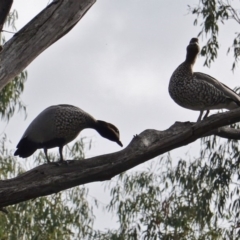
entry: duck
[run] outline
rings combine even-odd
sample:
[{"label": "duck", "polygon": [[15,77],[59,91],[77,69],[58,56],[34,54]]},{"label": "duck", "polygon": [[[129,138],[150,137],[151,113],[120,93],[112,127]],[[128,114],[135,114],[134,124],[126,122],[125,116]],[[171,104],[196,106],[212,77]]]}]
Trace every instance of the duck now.
[{"label": "duck", "polygon": [[24,133],[22,137],[17,145],[17,149],[14,154],[14,156],[18,156],[24,158],[31,156],[37,149],[43,149],[48,163],[51,163],[47,153],[48,149],[58,147],[60,156],[60,162],[64,162],[62,151],[64,146],[76,138],[80,132],[84,129],[89,128],[95,129],[101,136],[111,141],[115,142],[122,147],[123,145],[120,140],[120,134],[118,128],[112,124],[101,120],[97,120],[89,114],[83,110],[75,106],[66,104],[60,104],[51,106],[42,111],[30,124]]},{"label": "duck", "polygon": [[[169,86],[168,90],[171,97],[176,103],[182,107],[200,112],[197,123],[208,116],[210,110],[214,110],[223,109],[231,110],[240,107],[240,96],[230,88],[213,77],[204,73],[198,72],[193,72],[193,68],[200,50],[198,38],[192,38],[187,48],[187,52],[185,61],[179,65],[173,73],[170,79]],[[207,112],[202,119],[202,117],[205,110]]]}]

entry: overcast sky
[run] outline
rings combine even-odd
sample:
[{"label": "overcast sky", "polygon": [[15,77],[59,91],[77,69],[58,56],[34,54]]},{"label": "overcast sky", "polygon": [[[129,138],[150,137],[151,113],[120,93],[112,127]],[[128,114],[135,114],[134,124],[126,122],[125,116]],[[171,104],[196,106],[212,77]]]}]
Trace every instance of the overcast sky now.
[{"label": "overcast sky", "polygon": [[[201,28],[192,25],[195,17],[188,13],[187,5],[196,3],[199,1],[184,1],[170,0],[166,1],[154,0],[101,0],[96,3],[76,26],[65,36],[45,51],[27,67],[28,77],[22,99],[27,106],[28,117],[25,121],[23,114],[15,114],[8,124],[4,123],[5,132],[12,143],[12,148],[14,149],[28,125],[42,110],[51,105],[64,103],[77,106],[88,112],[97,119],[104,120],[114,124],[119,128],[124,147],[128,145],[134,134],[138,134],[147,129],[166,130],[176,121],[196,121],[200,113],[182,108],[174,103],[168,93],[168,84],[172,73],[179,64],[184,61],[186,53],[186,47],[192,37],[196,37]],[[231,45],[237,25],[229,23],[222,28],[220,34],[221,50],[216,61],[210,69],[203,66],[204,59],[199,57],[195,66],[195,71],[201,71],[213,76],[233,88],[239,85],[240,72],[238,68],[233,75],[231,68],[233,58],[226,55],[227,49]],[[48,4],[49,0],[17,0],[12,7],[18,11],[19,18],[16,24],[19,30]],[[121,149],[117,144],[100,137],[94,130],[83,130],[79,136],[92,138],[94,142],[93,148],[87,152],[87,157],[114,152]],[[194,143],[173,152],[174,156],[179,157],[186,151],[194,154],[199,144]],[[98,188],[103,184],[90,184],[97,198],[105,202],[103,189]],[[106,217],[105,221],[100,221],[97,227],[105,228],[111,219]],[[201,47],[207,39],[199,39]],[[8,33],[7,37],[12,37]]]}]

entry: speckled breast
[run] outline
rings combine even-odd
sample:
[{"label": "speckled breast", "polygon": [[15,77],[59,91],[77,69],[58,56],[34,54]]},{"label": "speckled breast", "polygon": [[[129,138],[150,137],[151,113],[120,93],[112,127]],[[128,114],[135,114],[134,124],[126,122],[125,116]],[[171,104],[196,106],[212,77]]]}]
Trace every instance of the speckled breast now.
[{"label": "speckled breast", "polygon": [[182,78],[173,74],[173,75],[170,81],[169,88],[169,93],[173,100],[178,104],[183,107],[193,110],[199,110],[210,109],[217,105],[222,104],[227,100],[223,93],[208,83],[199,79],[193,78],[195,77]]},{"label": "speckled breast", "polygon": [[80,131],[89,126],[89,121],[88,116],[86,116],[85,112],[83,112],[79,109],[75,107],[71,106],[65,106],[63,107],[59,107],[55,113],[54,117],[57,135],[58,138],[64,138],[66,142],[66,143],[72,141],[78,135]]}]

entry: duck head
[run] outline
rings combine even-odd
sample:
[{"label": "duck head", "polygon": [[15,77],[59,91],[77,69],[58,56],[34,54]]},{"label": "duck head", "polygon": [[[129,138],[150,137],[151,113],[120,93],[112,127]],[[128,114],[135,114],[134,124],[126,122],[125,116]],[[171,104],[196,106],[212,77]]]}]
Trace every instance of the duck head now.
[{"label": "duck head", "polygon": [[119,138],[120,138],[120,134],[118,129],[117,127],[110,123],[104,122],[106,121],[97,120],[97,124],[96,129],[101,136],[115,142],[122,147],[123,146]]},{"label": "duck head", "polygon": [[189,45],[187,47],[187,52],[186,61],[192,64],[194,64],[196,60],[196,58],[198,54],[200,51],[199,43],[198,42],[198,38],[192,38],[190,41]]}]

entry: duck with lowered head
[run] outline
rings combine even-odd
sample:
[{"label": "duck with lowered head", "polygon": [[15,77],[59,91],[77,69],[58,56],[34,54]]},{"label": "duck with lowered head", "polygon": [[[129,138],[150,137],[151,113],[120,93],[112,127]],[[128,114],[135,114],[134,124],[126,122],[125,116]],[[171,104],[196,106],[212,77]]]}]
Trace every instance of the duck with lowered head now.
[{"label": "duck with lowered head", "polygon": [[94,129],[103,137],[115,142],[122,147],[123,146],[119,138],[120,136],[118,128],[113,125],[113,124],[93,118],[91,115],[79,108],[74,106],[65,104],[51,106],[42,111],[30,124],[24,133],[20,141],[17,146],[17,150],[15,151],[14,155],[24,158],[31,156],[37,149],[43,148],[47,161],[50,162],[47,154],[47,150],[51,148],[57,147],[59,148],[60,160],[62,163],[63,158],[62,150],[65,145],[75,139],[78,135],[83,129],[90,128]]}]

